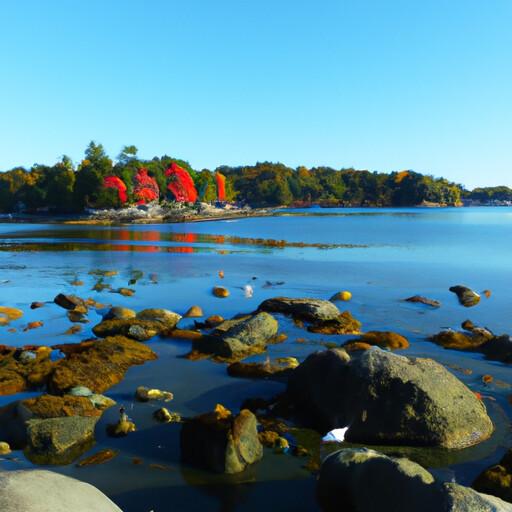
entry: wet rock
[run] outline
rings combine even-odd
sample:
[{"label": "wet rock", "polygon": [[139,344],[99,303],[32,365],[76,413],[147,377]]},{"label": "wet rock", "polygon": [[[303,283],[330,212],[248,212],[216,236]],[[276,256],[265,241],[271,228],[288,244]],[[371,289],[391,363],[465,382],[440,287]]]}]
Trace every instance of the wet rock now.
[{"label": "wet rock", "polygon": [[180,414],[176,412],[172,412],[165,408],[161,408],[156,410],[153,415],[156,420],[160,422],[167,423],[179,423],[182,419]]},{"label": "wet rock", "polygon": [[115,290],[111,290],[112,293],[117,293],[123,296],[128,297],[132,296],[135,294],[135,290],[129,288],[123,287],[122,287]]},{"label": "wet rock", "polygon": [[202,308],[199,306],[195,305],[191,307],[190,307],[186,313],[184,315],[185,318],[196,318],[203,317],[204,315]]},{"label": "wet rock", "polygon": [[377,346],[394,350],[399,349],[405,349],[409,347],[409,342],[405,337],[397,333],[389,331],[370,331],[363,334],[360,338],[353,340],[349,340],[344,346],[347,350],[351,351],[350,345],[354,343],[363,343],[372,346]]},{"label": "wet rock", "polygon": [[213,295],[219,298],[225,298],[229,297],[230,293],[228,289],[224,287],[223,287],[218,286],[214,287],[212,291]]},{"label": "wet rock", "polygon": [[418,464],[407,459],[389,457],[373,450],[364,449],[345,449],[335,452],[327,457],[322,464],[316,493],[323,511],[330,512],[344,510],[352,512],[449,512],[476,511],[485,512],[510,512],[512,507],[501,500],[485,495],[480,494],[469,488],[456,484],[436,481],[432,475]]},{"label": "wet rock", "polygon": [[222,316],[218,315],[210,315],[205,321],[205,323],[206,327],[211,328],[215,327],[224,322],[224,318]]},{"label": "wet rock", "polygon": [[404,300],[407,302],[415,303],[419,303],[430,306],[434,308],[438,308],[442,305],[439,301],[422,296],[418,295],[415,295]]},{"label": "wet rock", "polygon": [[164,391],[157,389],[150,389],[143,386],[139,386],[136,390],[135,395],[136,399],[142,402],[147,402],[151,400],[158,400],[169,401],[173,400],[173,393],[168,391]]},{"label": "wet rock", "polygon": [[277,334],[278,328],[278,321],[268,313],[262,312],[235,323],[224,331],[220,330],[198,341],[193,341],[193,348],[200,352],[206,353],[228,358],[234,358],[243,357],[251,353],[256,353],[261,352],[266,348],[266,344]]},{"label": "wet rock", "polygon": [[69,416],[63,417],[40,419],[32,419],[27,421],[27,442],[26,455],[32,461],[39,464],[67,464],[73,461],[91,446],[94,441],[94,430],[98,417]]},{"label": "wet rock", "polygon": [[22,470],[20,471],[0,471],[0,511],[5,512],[43,512],[42,505],[44,503],[44,509],[53,512],[123,512],[113,502],[97,489],[91,485],[60,474],[44,470]]},{"label": "wet rock", "polygon": [[113,270],[94,269],[89,272],[89,275],[92,275],[100,277],[112,277],[118,275],[118,271],[114,270]]},{"label": "wet rock", "polygon": [[84,386],[75,386],[69,390],[67,394],[71,396],[82,397],[89,397],[94,394],[93,393],[88,387]]},{"label": "wet rock", "polygon": [[488,300],[491,297],[492,293],[490,290],[487,289],[482,291],[482,293]]},{"label": "wet rock", "polygon": [[73,325],[64,332],[65,335],[72,335],[80,333],[82,331],[82,327],[79,325]]},{"label": "wet rock", "polygon": [[7,324],[12,321],[17,320],[23,316],[23,312],[19,309],[11,307],[0,306],[0,320],[3,320],[2,325]]},{"label": "wet rock", "polygon": [[338,319],[340,312],[336,306],[330,301],[319,299],[276,297],[278,298],[268,299],[262,302],[259,306],[258,310],[274,313],[280,313],[309,322],[316,323],[328,321],[334,321]]},{"label": "wet rock", "polygon": [[72,310],[74,311],[69,311],[67,312],[67,316],[70,322],[75,323],[89,323],[89,319],[86,317],[84,313],[78,311]]},{"label": "wet rock", "polygon": [[27,357],[18,358],[24,353],[14,348],[7,347],[0,351],[0,395],[5,395],[14,394],[34,388],[42,386],[46,383],[56,363],[50,361],[50,350],[46,347],[40,347],[35,352],[37,358]]},{"label": "wet rock", "polygon": [[512,363],[512,338],[506,334],[501,336],[496,336],[486,343],[482,345],[479,349],[484,354],[487,359],[494,360],[506,363]]},{"label": "wet rock", "polygon": [[480,302],[480,295],[475,292],[469,288],[465,286],[458,285],[456,286],[452,286],[449,290],[457,295],[460,304],[466,307],[472,307],[476,305]]},{"label": "wet rock", "polygon": [[482,331],[461,332],[448,329],[442,331],[431,338],[431,341],[448,349],[465,350],[471,351],[479,349],[484,344],[490,341],[493,337],[492,333],[487,334],[486,332]]},{"label": "wet rock", "polygon": [[255,378],[275,378],[286,379],[294,368],[296,368],[299,364],[298,360],[292,357],[288,358],[282,358],[271,362],[270,360],[259,363],[249,363],[235,362],[229,365],[227,369],[229,375],[234,377]]},{"label": "wet rock", "polygon": [[288,382],[287,395],[300,418],[322,432],[349,426],[346,441],[375,444],[437,446],[458,449],[474,445],[490,437],[493,431],[493,426],[482,401],[458,379],[438,363],[430,359],[404,357],[373,347],[367,351],[353,352],[350,357],[343,349],[334,349],[312,354],[291,374]]},{"label": "wet rock", "polygon": [[352,293],[349,291],[344,290],[346,291],[342,291],[338,292],[332,296],[329,300],[332,301],[350,301],[352,297]]},{"label": "wet rock", "polygon": [[50,377],[48,385],[50,390],[55,393],[61,394],[76,386],[86,386],[96,393],[102,393],[122,380],[127,369],[134,365],[140,365],[147,361],[154,360],[157,356],[150,348],[145,345],[124,337],[116,336],[92,342],[85,342],[77,347],[63,360],[59,361]]},{"label": "wet rock", "polygon": [[84,284],[84,282],[78,279],[76,279],[70,282],[72,283],[69,283],[73,286],[83,286]]},{"label": "wet rock", "polygon": [[6,442],[0,442],[0,456],[7,455],[12,452],[9,444]]},{"label": "wet rock", "polygon": [[77,467],[82,467],[86,466],[103,464],[111,460],[116,457],[119,453],[119,451],[110,449],[104,449],[84,459],[77,463]]},{"label": "wet rock", "polygon": [[483,471],[476,479],[472,486],[475,489],[480,492],[496,496],[508,502],[512,502],[512,449],[509,449],[499,463]]},{"label": "wet rock", "polygon": [[87,312],[87,307],[84,300],[74,295],[68,295],[60,293],[54,298],[54,302],[61,307],[68,310],[77,310],[77,308],[79,312]]},{"label": "wet rock", "polygon": [[178,314],[172,311],[165,309],[151,308],[149,309],[145,309],[141,311],[137,314],[137,319],[141,320],[154,322],[158,323],[162,325],[162,330],[170,330],[174,329],[179,321],[182,317]]},{"label": "wet rock", "polygon": [[30,306],[30,309],[37,309],[42,307],[46,305],[44,304],[46,303],[42,302],[34,301],[36,302],[32,302]]},{"label": "wet rock", "polygon": [[349,311],[344,311],[334,320],[328,320],[314,323],[308,326],[308,331],[316,333],[327,334],[337,334],[341,335],[352,334],[360,334],[361,322],[354,318]]},{"label": "wet rock", "polygon": [[102,412],[94,406],[88,397],[66,395],[62,396],[56,396],[47,394],[34,398],[26,399],[20,402],[20,407],[22,407],[27,411],[23,411],[23,416],[27,418],[33,418],[42,419],[75,416],[92,417],[99,418]]},{"label": "wet rock", "polygon": [[120,419],[117,423],[108,425],[107,428],[107,434],[112,437],[122,437],[126,436],[130,433],[136,431],[136,427],[134,423],[127,419]]},{"label": "wet rock", "polygon": [[131,319],[136,317],[136,312],[132,309],[121,307],[111,307],[108,311],[103,317],[104,320],[120,319],[123,320]]},{"label": "wet rock", "polygon": [[170,338],[190,340],[188,341],[201,340],[204,336],[198,331],[183,329],[175,329],[166,335]]},{"label": "wet rock", "polygon": [[109,336],[114,336],[118,335],[127,337],[139,341],[146,341],[162,333],[166,330],[165,326],[159,322],[135,318],[131,319],[118,319],[104,320],[98,324],[93,328],[93,332],[97,337],[102,338]]},{"label": "wet rock", "polygon": [[256,417],[249,410],[242,410],[237,417],[218,404],[215,411],[192,418],[184,423],[181,432],[181,454],[183,462],[197,467],[219,473],[234,474],[243,471],[247,466],[256,462],[263,457],[263,448],[258,438]]}]

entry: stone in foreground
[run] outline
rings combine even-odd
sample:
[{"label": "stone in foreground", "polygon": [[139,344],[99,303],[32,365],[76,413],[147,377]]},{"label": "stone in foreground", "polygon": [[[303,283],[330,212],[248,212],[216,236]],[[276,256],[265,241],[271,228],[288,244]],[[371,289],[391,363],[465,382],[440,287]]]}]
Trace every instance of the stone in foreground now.
[{"label": "stone in foreground", "polygon": [[263,448],[258,437],[256,416],[248,410],[243,409],[237,417],[220,405],[216,405],[215,411],[192,418],[184,423],[181,432],[181,453],[183,462],[204,469],[219,473],[233,474],[241,472],[249,465],[259,461],[263,455]]},{"label": "stone in foreground", "polygon": [[512,449],[509,449],[499,463],[487,469],[479,475],[473,484],[473,486],[477,491],[493,495],[512,503]]},{"label": "stone in foreground", "polygon": [[491,496],[480,494],[472,489],[453,483],[444,483],[436,481],[428,471],[416,463],[404,458],[394,458],[366,449],[344,449],[332,454],[325,459],[322,465],[318,482],[317,493],[322,509],[327,512],[463,512],[512,512],[512,505]]},{"label": "stone in foreground", "polygon": [[338,428],[349,427],[346,437],[346,441],[375,444],[434,446],[458,449],[474,445],[489,438],[493,431],[493,425],[481,400],[459,380],[441,365],[430,359],[404,357],[373,347],[368,350],[353,353],[351,358],[344,349],[334,349],[312,354],[290,375],[287,394],[297,413],[306,422],[323,432]]},{"label": "stone in foreground", "polygon": [[24,470],[20,471],[0,471],[0,511],[5,512],[110,512],[123,512],[113,502],[96,488],[91,485],[63,475],[44,470]]}]

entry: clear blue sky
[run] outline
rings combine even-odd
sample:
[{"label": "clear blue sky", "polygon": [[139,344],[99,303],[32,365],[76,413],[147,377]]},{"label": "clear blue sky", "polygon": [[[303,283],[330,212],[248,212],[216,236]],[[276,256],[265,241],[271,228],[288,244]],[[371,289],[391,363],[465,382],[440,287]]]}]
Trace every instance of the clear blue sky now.
[{"label": "clear blue sky", "polygon": [[142,158],[165,154],[186,159],[196,168],[248,164],[263,160],[280,161],[291,166],[306,165],[350,166],[381,171],[408,169],[445,176],[468,186],[512,184],[512,0],[179,0],[59,0],[8,0],[0,2],[0,170],[6,170],[18,164],[52,163],[64,153],[79,161],[88,142],[94,138],[115,157],[123,144],[136,144]]}]

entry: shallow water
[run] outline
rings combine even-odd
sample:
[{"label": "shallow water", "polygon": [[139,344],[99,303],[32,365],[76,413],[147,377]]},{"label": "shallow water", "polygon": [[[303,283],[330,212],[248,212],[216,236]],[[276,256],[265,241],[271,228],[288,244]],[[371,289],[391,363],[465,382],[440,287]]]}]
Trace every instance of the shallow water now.
[{"label": "shallow water", "polygon": [[[66,225],[0,224],[0,304],[22,308],[24,317],[10,325],[19,328],[14,334],[2,328],[2,343],[12,345],[61,343],[86,339],[100,316],[92,311],[82,333],[68,337],[62,334],[70,325],[63,310],[52,304],[33,311],[28,308],[32,301],[52,301],[57,292],[74,293],[106,304],[123,305],[137,310],[147,307],[164,307],[183,314],[192,304],[200,304],[206,315],[219,314],[225,317],[254,310],[263,299],[280,295],[328,298],[342,288],[353,292],[353,301],[341,305],[363,322],[363,329],[394,330],[407,336],[412,344],[407,354],[433,357],[444,364],[473,389],[482,393],[497,427],[494,437],[477,447],[457,452],[440,452],[424,449],[408,453],[444,478],[468,484],[482,469],[497,461],[511,441],[509,422],[511,410],[507,397],[512,394],[509,366],[484,360],[481,355],[444,350],[425,339],[445,327],[456,327],[467,318],[498,333],[512,332],[512,276],[509,263],[512,252],[512,208],[466,208],[462,209],[332,209],[288,210],[277,216],[213,222],[112,227]],[[315,478],[302,467],[306,460],[265,451],[264,460],[234,480],[186,468],[179,464],[179,426],[155,424],[151,414],[157,404],[133,402],[133,392],[139,384],[173,391],[175,398],[169,407],[187,417],[211,409],[219,402],[236,411],[247,397],[271,397],[283,389],[282,383],[232,378],[226,375],[225,366],[209,361],[190,361],[180,357],[191,349],[188,341],[155,340],[148,342],[160,359],[129,370],[125,380],[105,393],[126,406],[139,431],[121,440],[105,437],[105,426],[117,416],[117,407],[107,411],[97,425],[95,451],[107,447],[122,450],[119,456],[104,465],[78,468],[72,465],[52,469],[95,484],[127,512],[181,510],[251,511],[270,506],[272,510],[318,511],[314,496]],[[310,334],[280,316],[280,330],[290,335],[284,344],[269,346],[270,357],[295,356],[302,360],[311,352],[323,348],[318,341],[341,342],[348,337]],[[490,289],[493,295],[472,309],[462,308],[448,287],[462,283],[478,291]],[[99,278],[89,274],[94,269],[119,270],[119,275],[103,279],[113,287],[128,286],[136,291],[133,297],[90,290]],[[436,310],[402,301],[415,293],[440,300],[443,306]],[[15,469],[31,465],[19,451],[0,461],[0,467]],[[232,291],[228,300],[211,297],[211,287],[220,284]],[[43,320],[43,328],[23,332],[23,326],[34,320]],[[245,299],[242,287],[249,282],[255,290],[253,299]],[[490,373],[495,379],[491,385],[483,385],[481,376]],[[21,396],[0,397],[1,406]],[[83,287],[70,285],[75,278],[85,281]],[[297,338],[306,338],[309,343],[296,343]],[[223,270],[226,278],[219,280],[218,271]],[[133,457],[142,459],[142,464],[133,464]],[[180,325],[184,327],[193,322],[184,319]]]}]

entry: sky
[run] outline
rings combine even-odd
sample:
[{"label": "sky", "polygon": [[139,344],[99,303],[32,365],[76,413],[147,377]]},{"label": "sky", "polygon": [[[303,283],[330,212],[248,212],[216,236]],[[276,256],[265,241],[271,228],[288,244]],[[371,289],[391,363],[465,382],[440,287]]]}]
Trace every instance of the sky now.
[{"label": "sky", "polygon": [[405,169],[449,178],[468,187],[512,184],[512,0],[180,0],[1,0],[0,5],[0,170],[40,163],[52,164],[65,153],[78,163],[91,139],[103,144],[113,158],[124,145],[135,144],[142,159],[164,154],[188,160],[195,169],[269,161],[290,165],[349,167],[387,172]]}]

